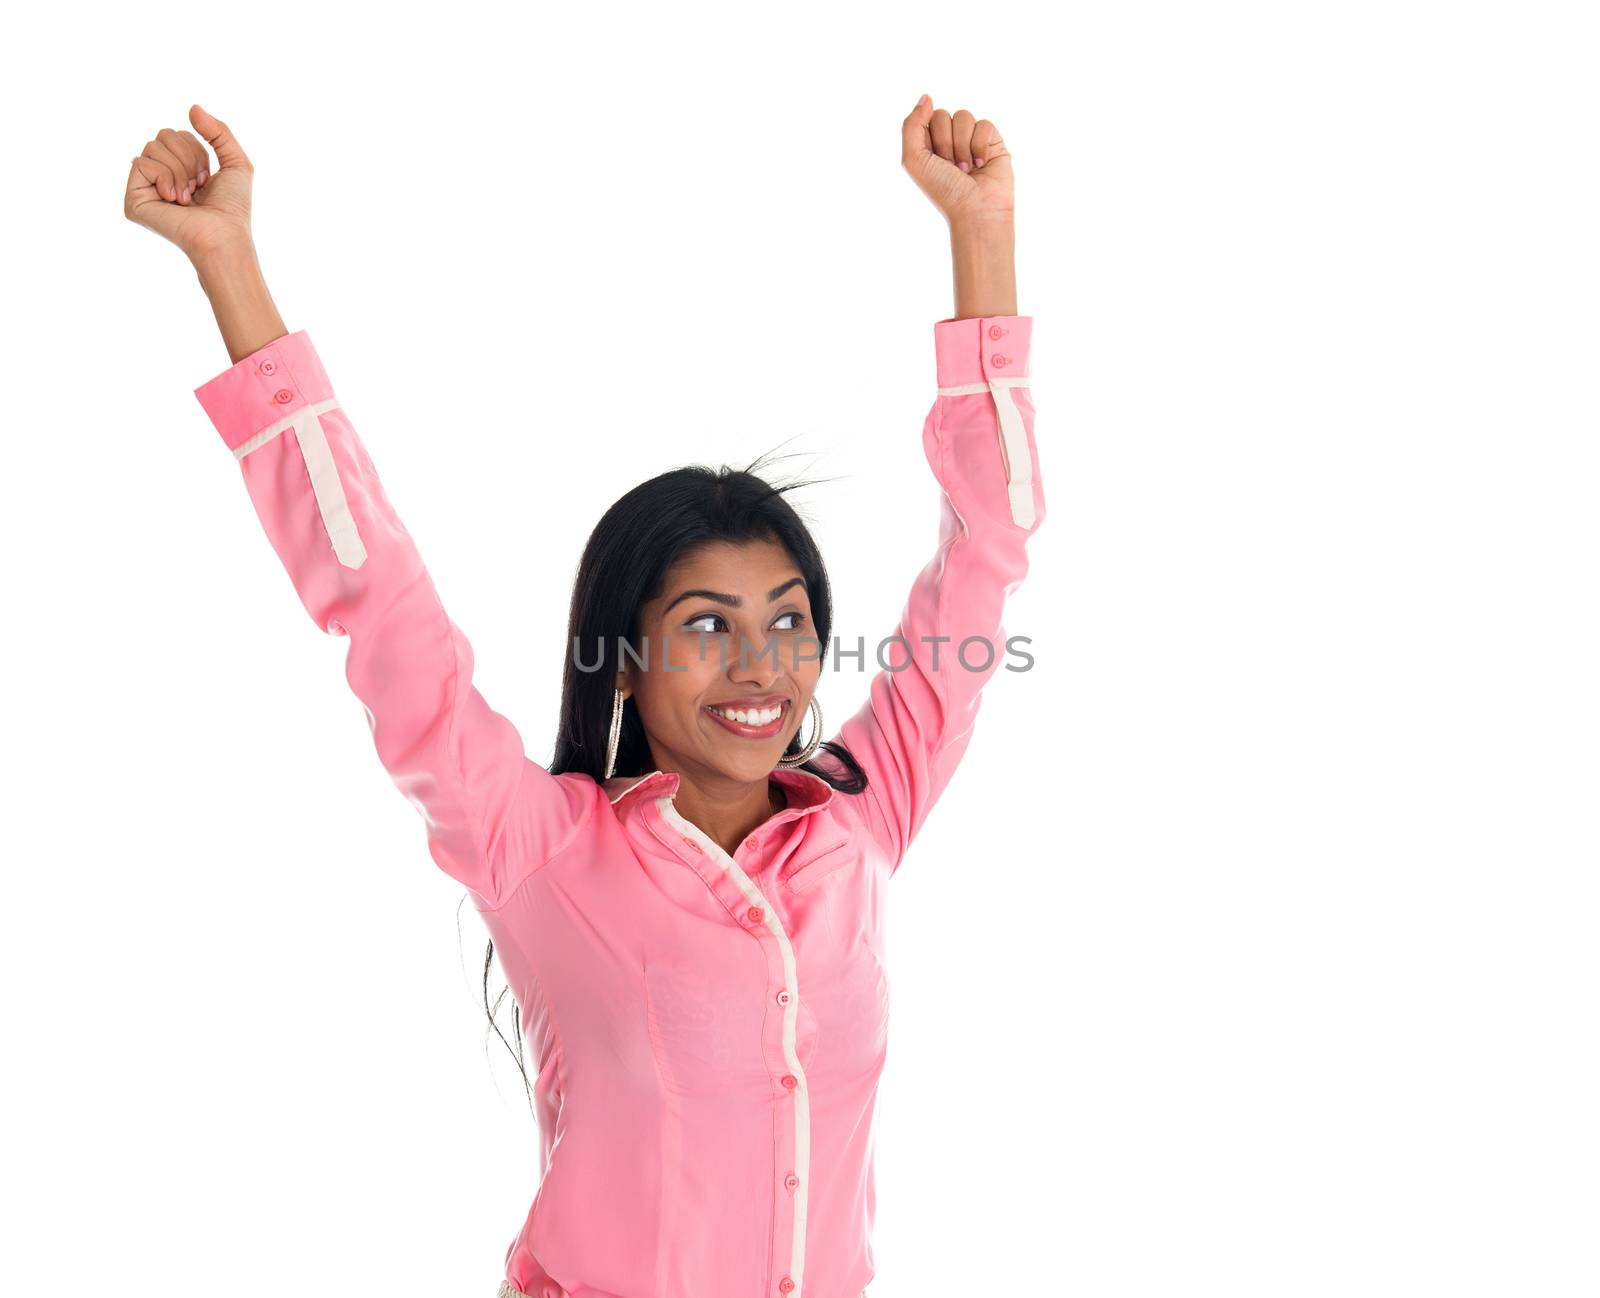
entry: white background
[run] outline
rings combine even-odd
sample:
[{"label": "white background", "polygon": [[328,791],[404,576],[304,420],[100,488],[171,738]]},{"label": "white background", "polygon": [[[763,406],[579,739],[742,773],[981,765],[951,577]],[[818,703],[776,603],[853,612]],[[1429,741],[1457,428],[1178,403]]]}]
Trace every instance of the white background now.
[{"label": "white background", "polygon": [[[919,444],[933,389],[932,322],[953,313],[945,224],[899,166],[899,124],[921,92],[996,122],[1015,157],[1020,311],[1035,317],[1032,393],[1048,512],[1006,629],[1033,637],[1034,671],[997,675],[964,765],[893,887],[891,1050],[879,1100],[874,1298],[985,1293],[1109,1298],[1595,1294],[1600,1288],[1597,793],[1597,47],[1577,5],[1105,5],[356,7],[148,5],[7,21],[6,441],[0,496],[6,598],[4,1009],[5,1293],[490,1295],[537,1185],[537,1135],[509,1054],[486,1034],[478,982],[486,934],[379,765],[336,640],[307,619],[193,390],[229,363],[195,276],[177,249],[121,216],[129,159],[197,100],[230,124],[254,160],[259,257],[289,329],[307,328],[478,663],[477,683],[549,759],[572,570],[593,521],[629,486],[678,462],[741,462],[789,437],[789,472],[840,476],[801,495],[835,578],[839,632],[884,634],[937,537],[937,491]],[[866,696],[865,673],[824,676],[830,729]]]}]

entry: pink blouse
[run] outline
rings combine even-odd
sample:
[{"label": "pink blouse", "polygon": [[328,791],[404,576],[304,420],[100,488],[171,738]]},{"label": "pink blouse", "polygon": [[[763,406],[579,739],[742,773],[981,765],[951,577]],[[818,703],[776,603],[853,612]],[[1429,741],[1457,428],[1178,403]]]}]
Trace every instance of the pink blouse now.
[{"label": "pink blouse", "polygon": [[507,1250],[501,1295],[519,1298],[858,1298],[873,1276],[873,1116],[890,1010],[883,935],[887,885],[967,749],[986,680],[1022,660],[1000,624],[1006,598],[1026,576],[1028,540],[1045,518],[1028,383],[1031,316],[946,319],[934,324],[937,394],[922,430],[923,451],[943,494],[939,542],[914,582],[864,703],[834,734],[862,763],[870,788],[848,796],[805,769],[774,769],[788,803],[728,854],[674,808],[678,774],[660,770],[598,783],[585,774],[553,775],[526,756],[520,732],[473,687],[473,650],[446,610],[305,330],[278,338],[201,385],[195,395],[238,462],[259,518],[312,620],[327,634],[349,636],[346,678],[363,705],[379,759],[423,819],[433,861],[471,891],[514,994],[535,1067],[542,1178],[525,1224]]}]

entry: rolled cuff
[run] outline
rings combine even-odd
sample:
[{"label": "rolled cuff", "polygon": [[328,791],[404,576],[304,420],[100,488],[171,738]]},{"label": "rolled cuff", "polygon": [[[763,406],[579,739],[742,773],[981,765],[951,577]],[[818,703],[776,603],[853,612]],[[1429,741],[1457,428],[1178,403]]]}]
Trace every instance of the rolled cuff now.
[{"label": "rolled cuff", "polygon": [[193,391],[229,450],[235,450],[253,437],[279,423],[288,424],[290,416],[303,407],[333,399],[332,386],[307,332],[302,330],[285,335],[261,347]]},{"label": "rolled cuff", "polygon": [[992,379],[1028,377],[1033,317],[1026,315],[940,319],[934,326],[938,386],[942,388],[987,383]]}]

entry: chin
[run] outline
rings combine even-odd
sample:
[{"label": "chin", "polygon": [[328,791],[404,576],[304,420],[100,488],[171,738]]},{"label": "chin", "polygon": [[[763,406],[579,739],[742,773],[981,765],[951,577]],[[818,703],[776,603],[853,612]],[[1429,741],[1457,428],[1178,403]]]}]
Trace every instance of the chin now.
[{"label": "chin", "polygon": [[776,764],[782,750],[775,750],[769,758],[750,752],[730,759],[724,754],[715,764],[717,769],[729,779],[741,782],[752,783],[765,779]]}]

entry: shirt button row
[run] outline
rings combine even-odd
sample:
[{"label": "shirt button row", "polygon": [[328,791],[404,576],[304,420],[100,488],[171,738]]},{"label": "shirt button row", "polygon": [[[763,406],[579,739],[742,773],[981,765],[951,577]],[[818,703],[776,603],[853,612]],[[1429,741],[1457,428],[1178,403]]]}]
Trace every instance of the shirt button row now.
[{"label": "shirt button row", "polygon": [[776,1000],[778,1004],[787,1006],[792,999],[791,994],[787,988],[779,991],[776,995]]},{"label": "shirt button row", "polygon": [[264,359],[259,367],[259,372],[263,375],[269,376],[275,373],[277,367],[275,362],[270,359]]},{"label": "shirt button row", "polygon": [[798,1080],[793,1074],[786,1074],[780,1079],[782,1085],[787,1089],[791,1090],[795,1089],[798,1084]]},{"label": "shirt button row", "polygon": [[292,390],[284,388],[276,391],[273,398],[278,404],[289,404],[294,398],[294,394]]},{"label": "shirt button row", "polygon": [[779,1291],[784,1294],[788,1294],[795,1288],[795,1284],[790,1277],[786,1276],[780,1280],[778,1287]]},{"label": "shirt button row", "polygon": [[1003,367],[1009,363],[1010,358],[998,352],[991,355],[990,360],[991,365],[995,367]]},{"label": "shirt button row", "polygon": [[698,854],[703,854],[703,850],[696,841],[686,835],[683,840],[690,850]]},{"label": "shirt button row", "polygon": [[792,1190],[798,1187],[799,1183],[799,1179],[795,1174],[791,1172],[785,1178],[784,1182],[787,1188]]},{"label": "shirt button row", "polygon": [[989,337],[993,340],[997,340],[1009,332],[1007,328],[995,324],[990,326],[989,331]]},{"label": "shirt button row", "polygon": [[746,919],[752,924],[760,924],[764,918],[764,910],[758,906],[750,906],[746,913]]}]

